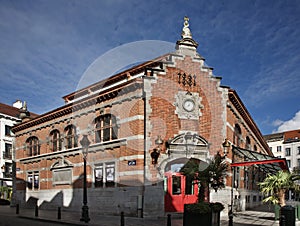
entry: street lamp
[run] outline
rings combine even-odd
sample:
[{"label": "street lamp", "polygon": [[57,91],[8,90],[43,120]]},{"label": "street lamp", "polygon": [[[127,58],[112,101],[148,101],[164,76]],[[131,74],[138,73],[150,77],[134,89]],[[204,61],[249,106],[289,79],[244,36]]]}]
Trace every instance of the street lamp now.
[{"label": "street lamp", "polygon": [[90,221],[89,214],[89,209],[87,205],[87,181],[86,176],[87,178],[86,165],[86,161],[88,153],[88,149],[90,144],[90,142],[87,136],[88,135],[83,135],[83,137],[80,143],[82,147],[82,151],[84,163],[84,172],[83,189],[83,198],[82,215],[80,221],[85,221],[83,222],[87,223]]},{"label": "street lamp", "polygon": [[[231,188],[231,202],[230,209],[228,213],[229,222],[228,224],[229,226],[233,226],[233,189],[235,177],[235,173],[233,173],[232,183]],[[231,144],[228,140],[227,137],[223,143],[222,143],[224,154],[225,159],[228,153],[228,149],[230,148]],[[233,161],[233,152],[232,154],[232,163]]]}]

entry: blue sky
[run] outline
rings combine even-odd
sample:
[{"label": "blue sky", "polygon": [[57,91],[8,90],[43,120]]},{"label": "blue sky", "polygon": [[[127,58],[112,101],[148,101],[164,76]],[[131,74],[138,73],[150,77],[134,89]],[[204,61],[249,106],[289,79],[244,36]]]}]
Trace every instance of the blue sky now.
[{"label": "blue sky", "polygon": [[[62,97],[76,90],[86,70],[100,57],[113,52],[112,50],[125,46],[129,43],[151,40],[156,40],[175,44],[180,37],[184,16],[188,16],[193,37],[199,44],[198,51],[206,60],[206,64],[214,68],[214,75],[223,77],[222,84],[230,87],[236,90],[263,134],[300,128],[300,106],[299,102],[300,72],[300,0],[208,0],[172,1],[154,0],[150,1],[130,0],[42,0],[0,0],[0,103],[12,104],[16,99],[26,100],[30,111],[40,114],[64,105]],[[169,44],[153,53],[168,52]]]}]

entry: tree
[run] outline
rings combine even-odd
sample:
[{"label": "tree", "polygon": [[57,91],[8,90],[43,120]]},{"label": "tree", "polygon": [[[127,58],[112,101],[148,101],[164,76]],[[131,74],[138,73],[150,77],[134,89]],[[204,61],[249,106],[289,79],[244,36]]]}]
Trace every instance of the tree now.
[{"label": "tree", "polygon": [[264,181],[259,183],[258,184],[262,193],[267,196],[263,201],[264,202],[270,202],[274,204],[279,204],[281,207],[286,205],[285,200],[285,193],[290,189],[300,190],[299,189],[299,184],[294,181],[296,181],[300,179],[300,175],[280,170],[282,171],[279,171],[275,174],[268,174]]},{"label": "tree", "polygon": [[198,202],[200,202],[204,201],[205,195],[205,190],[211,185],[217,193],[217,190],[225,187],[224,178],[226,175],[227,170],[228,166],[219,153],[217,153],[214,157],[214,158],[208,165],[205,169],[200,171],[199,168],[199,161],[194,160],[192,159],[185,164],[180,171],[182,173],[187,177],[191,179],[191,180],[198,181],[199,187]]}]

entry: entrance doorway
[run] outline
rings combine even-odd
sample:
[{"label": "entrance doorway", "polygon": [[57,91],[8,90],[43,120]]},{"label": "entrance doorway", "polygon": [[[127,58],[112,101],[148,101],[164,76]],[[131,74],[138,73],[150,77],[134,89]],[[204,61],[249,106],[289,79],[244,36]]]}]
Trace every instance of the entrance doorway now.
[{"label": "entrance doorway", "polygon": [[178,172],[174,173],[175,172],[168,172],[166,173],[165,174],[165,212],[183,212],[184,210],[184,204],[194,203],[197,201],[198,195],[198,183],[192,178],[187,177]]}]

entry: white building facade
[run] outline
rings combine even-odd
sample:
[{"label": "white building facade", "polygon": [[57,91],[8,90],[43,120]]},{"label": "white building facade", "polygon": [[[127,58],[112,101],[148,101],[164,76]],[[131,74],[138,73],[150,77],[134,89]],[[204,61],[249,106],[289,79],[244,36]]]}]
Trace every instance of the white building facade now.
[{"label": "white building facade", "polygon": [[13,154],[12,150],[14,138],[12,132],[11,134],[11,129],[13,126],[21,121],[19,118],[19,110],[18,106],[22,107],[22,103],[20,102],[16,102],[13,107],[5,104],[0,103],[0,164],[1,168],[0,175],[0,186],[6,186],[11,187],[12,185],[12,178]]},{"label": "white building facade", "polygon": [[[292,130],[274,134],[266,135],[264,137],[275,157],[282,158],[286,158],[287,164],[291,173],[295,171],[298,172],[300,171],[300,129],[297,130]],[[293,200],[297,199],[298,201],[298,197],[294,196],[293,193],[290,192],[288,199]]]}]

